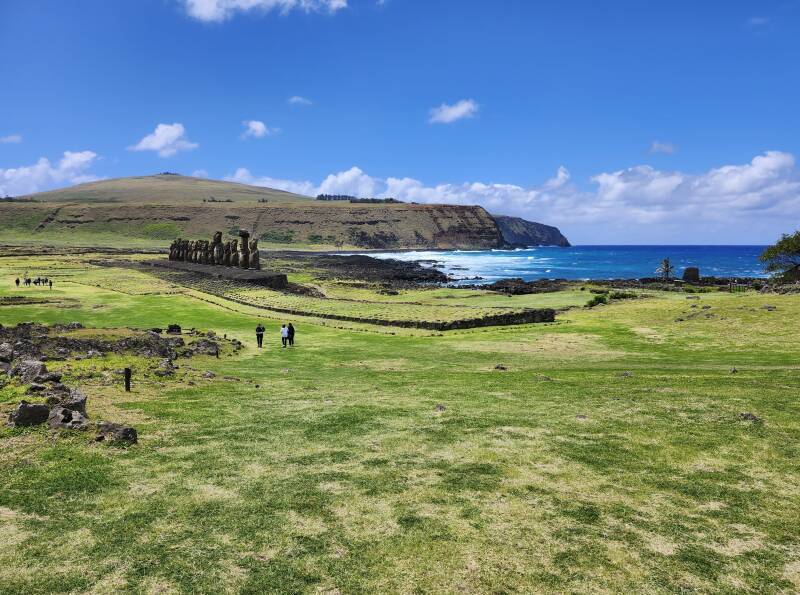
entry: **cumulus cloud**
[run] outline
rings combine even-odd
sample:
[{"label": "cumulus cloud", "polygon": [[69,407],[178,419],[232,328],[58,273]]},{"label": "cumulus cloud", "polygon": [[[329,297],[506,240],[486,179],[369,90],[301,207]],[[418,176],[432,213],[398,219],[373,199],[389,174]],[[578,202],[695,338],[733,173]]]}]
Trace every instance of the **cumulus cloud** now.
[{"label": "cumulus cloud", "polygon": [[160,157],[169,157],[181,151],[191,150],[197,148],[199,144],[189,141],[186,137],[186,132],[184,127],[181,123],[165,124],[162,123],[157,125],[154,132],[141,139],[138,144],[128,147],[128,150],[135,151],[152,151],[157,152]]},{"label": "cumulus cloud", "polygon": [[0,169],[0,195],[18,196],[37,192],[62,185],[78,184],[97,180],[101,178],[86,172],[98,158],[97,154],[91,151],[83,151],[77,152],[65,151],[58,163],[53,164],[45,157],[40,158],[35,164],[16,168]]},{"label": "cumulus cloud", "polygon": [[309,99],[302,96],[295,95],[291,97],[286,101],[291,105],[306,106],[310,106],[313,102]]},{"label": "cumulus cloud", "polygon": [[0,137],[0,144],[16,144],[22,142],[22,136],[19,134],[13,134],[9,135]]},{"label": "cumulus cloud", "polygon": [[199,170],[195,170],[191,173],[191,177],[204,178],[208,178],[209,174],[207,170],[203,169],[197,169]]},{"label": "cumulus cloud", "polygon": [[268,128],[264,122],[256,120],[246,120],[242,122],[245,130],[240,137],[244,139],[249,138],[262,138],[269,135],[273,135],[278,133],[280,129],[274,128],[272,129]]},{"label": "cumulus cloud", "polygon": [[318,12],[325,11],[334,13],[347,7],[347,0],[183,0],[187,13],[193,18],[206,22],[221,22],[231,18],[234,14],[255,11],[265,12],[276,11],[285,14],[295,10],[307,12]]},{"label": "cumulus cloud", "polygon": [[246,168],[238,168],[235,173],[224,178],[227,181],[235,182],[257,186],[268,187],[304,195],[312,196],[317,194],[316,187],[311,181],[297,181],[274,178],[267,176],[255,176]]},{"label": "cumulus cloud", "polygon": [[452,105],[444,103],[437,107],[430,110],[429,117],[429,123],[451,123],[462,119],[474,117],[477,113],[479,109],[478,103],[471,99],[463,99]]},{"label": "cumulus cloud", "polygon": [[538,185],[526,187],[514,184],[478,182],[427,184],[410,177],[373,178],[357,167],[327,176],[319,185],[306,181],[299,182],[254,176],[242,168],[230,179],[251,184],[274,187],[308,195],[322,193],[393,197],[409,202],[432,204],[478,204],[495,214],[514,215],[559,226],[574,241],[581,243],[740,243],[770,241],[782,231],[794,229],[800,209],[800,172],[791,153],[769,151],[743,164],[721,166],[700,174],[658,170],[645,164],[590,176],[588,188],[579,188],[571,179],[569,171],[563,166],[549,179]]},{"label": "cumulus cloud", "polygon": [[649,150],[650,154],[656,154],[660,153],[663,154],[671,155],[677,152],[678,147],[674,144],[669,142],[653,141],[651,145]]}]

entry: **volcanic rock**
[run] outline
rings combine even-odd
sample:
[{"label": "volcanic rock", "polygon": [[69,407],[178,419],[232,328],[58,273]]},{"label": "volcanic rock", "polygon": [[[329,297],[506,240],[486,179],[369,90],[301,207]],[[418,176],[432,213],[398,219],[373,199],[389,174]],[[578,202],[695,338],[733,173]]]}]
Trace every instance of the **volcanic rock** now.
[{"label": "volcanic rock", "polygon": [[133,444],[137,443],[138,437],[136,429],[119,424],[103,421],[98,424],[98,432],[95,440],[99,442],[108,441],[125,442],[129,444]]},{"label": "volcanic rock", "polygon": [[9,425],[20,427],[38,425],[44,423],[48,418],[50,412],[48,407],[43,404],[33,404],[23,400],[19,404],[16,409],[12,411],[9,415],[8,421]]},{"label": "volcanic rock", "polygon": [[30,359],[26,359],[16,363],[10,370],[10,376],[19,378],[24,383],[30,383],[35,381],[41,376],[47,373],[46,365],[41,361]]},{"label": "volcanic rock", "polygon": [[58,406],[51,409],[48,419],[48,423],[51,429],[70,429],[83,430],[87,428],[89,424],[88,420],[84,415],[79,412]]}]

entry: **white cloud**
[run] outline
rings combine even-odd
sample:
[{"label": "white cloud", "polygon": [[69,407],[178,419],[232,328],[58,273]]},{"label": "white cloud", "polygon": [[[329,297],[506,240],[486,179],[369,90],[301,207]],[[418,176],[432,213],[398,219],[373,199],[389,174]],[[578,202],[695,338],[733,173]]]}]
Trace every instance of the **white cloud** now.
[{"label": "white cloud", "polygon": [[800,210],[800,172],[791,153],[769,151],[743,164],[721,166],[700,174],[658,170],[650,166],[641,165],[611,172],[603,172],[589,178],[591,189],[580,189],[572,182],[568,170],[561,166],[553,177],[541,184],[527,187],[513,184],[477,182],[445,183],[431,186],[410,177],[375,178],[356,167],[326,177],[319,186],[309,181],[298,182],[256,177],[241,168],[229,180],[284,189],[312,196],[319,193],[339,193],[366,196],[394,197],[405,201],[432,204],[478,204],[495,214],[507,214],[559,226],[572,241],[579,243],[754,243],[772,241],[783,231],[793,231],[797,225],[797,214]]},{"label": "white cloud", "polygon": [[240,168],[232,175],[223,178],[228,181],[257,186],[268,187],[304,195],[313,196],[317,194],[316,187],[312,182],[306,181],[296,181],[273,178],[266,176],[259,177],[252,175],[250,171],[246,168]]},{"label": "white cloud", "polygon": [[186,137],[186,132],[184,127],[181,123],[165,124],[157,124],[154,132],[146,136],[137,144],[128,148],[128,150],[135,151],[156,151],[160,157],[169,157],[181,151],[185,151],[194,149],[200,146],[196,143],[190,142]]},{"label": "white cloud", "polygon": [[770,19],[766,17],[756,16],[748,19],[747,23],[750,27],[757,28],[766,26],[770,21]]},{"label": "white cloud", "polygon": [[16,144],[22,142],[22,136],[19,134],[12,134],[6,136],[0,137],[0,144]]},{"label": "white cloud", "polygon": [[66,184],[77,184],[101,179],[86,172],[93,164],[97,158],[97,154],[91,151],[83,151],[77,152],[65,151],[59,162],[54,165],[46,158],[42,157],[35,164],[16,168],[0,169],[0,195],[18,196],[37,192]]},{"label": "white cloud", "polygon": [[300,96],[295,95],[295,96],[290,97],[287,101],[290,105],[309,106],[313,103],[310,99]]},{"label": "white cloud", "polygon": [[221,22],[230,18],[238,12],[244,13],[252,11],[269,12],[275,10],[285,14],[293,10],[300,10],[306,12],[313,12],[326,11],[332,13],[347,7],[347,0],[183,0],[187,13],[194,18],[206,22]]},{"label": "white cloud", "polygon": [[245,130],[241,136],[242,139],[251,138],[263,138],[263,137],[276,134],[281,131],[277,128],[268,128],[264,122],[256,120],[247,120],[242,122],[243,126],[245,126]]},{"label": "white cloud", "polygon": [[652,141],[649,151],[652,154],[658,154],[658,153],[670,155],[676,153],[678,148],[675,144],[668,142],[656,141]]},{"label": "white cloud", "polygon": [[474,117],[477,113],[479,109],[478,103],[471,99],[463,99],[452,105],[444,103],[439,106],[430,110],[429,123],[451,123],[461,119]]},{"label": "white cloud", "polygon": [[207,170],[203,169],[197,169],[199,170],[195,170],[191,173],[191,177],[204,178],[208,178],[209,174]]}]

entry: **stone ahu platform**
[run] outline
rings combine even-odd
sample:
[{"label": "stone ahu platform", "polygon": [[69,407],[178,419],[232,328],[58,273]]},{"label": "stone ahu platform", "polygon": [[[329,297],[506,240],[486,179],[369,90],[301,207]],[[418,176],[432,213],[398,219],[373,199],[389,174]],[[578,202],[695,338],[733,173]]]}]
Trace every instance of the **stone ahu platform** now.
[{"label": "stone ahu platform", "polygon": [[207,265],[180,261],[162,260],[153,260],[142,263],[150,266],[195,273],[217,278],[249,283],[272,289],[285,289],[288,285],[287,275],[281,273],[259,270],[252,270],[214,265]]}]

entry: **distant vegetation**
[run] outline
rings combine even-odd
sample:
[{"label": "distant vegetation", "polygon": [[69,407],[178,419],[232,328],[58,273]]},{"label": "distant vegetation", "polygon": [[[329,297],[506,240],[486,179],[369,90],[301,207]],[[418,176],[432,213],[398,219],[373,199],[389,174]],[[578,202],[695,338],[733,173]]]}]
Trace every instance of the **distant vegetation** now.
[{"label": "distant vegetation", "polygon": [[786,276],[793,273],[796,276],[800,277],[800,230],[791,235],[784,233],[779,241],[765,250],[759,257],[762,262],[765,263],[765,271],[777,273],[782,276]]},{"label": "distant vegetation", "polygon": [[342,195],[320,194],[316,196],[316,200],[327,201],[347,201],[356,199],[356,197],[349,195]]}]

